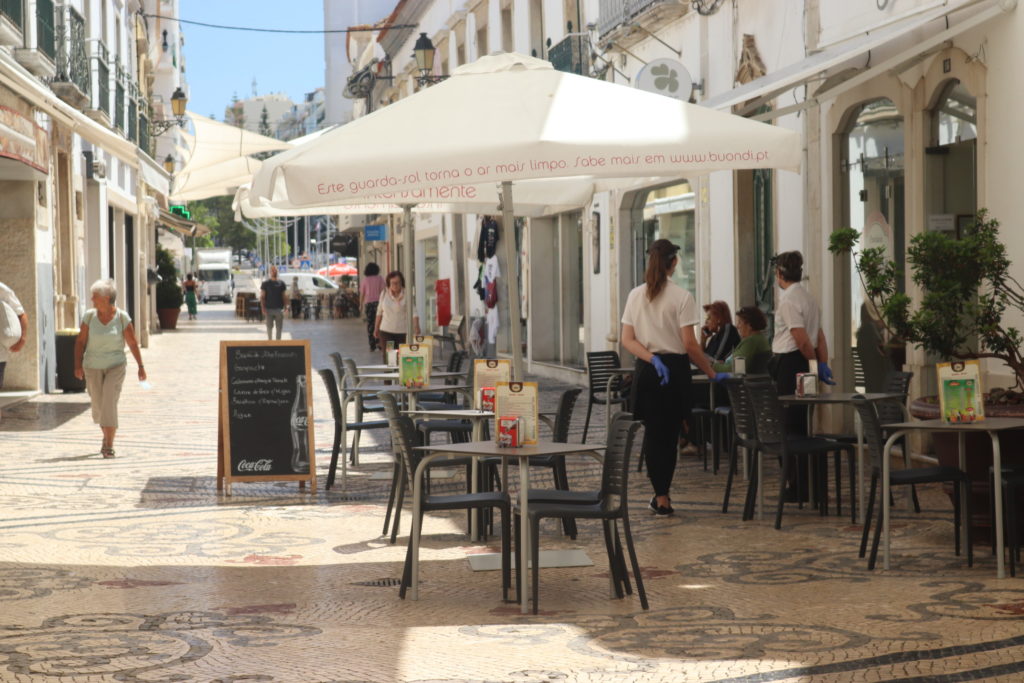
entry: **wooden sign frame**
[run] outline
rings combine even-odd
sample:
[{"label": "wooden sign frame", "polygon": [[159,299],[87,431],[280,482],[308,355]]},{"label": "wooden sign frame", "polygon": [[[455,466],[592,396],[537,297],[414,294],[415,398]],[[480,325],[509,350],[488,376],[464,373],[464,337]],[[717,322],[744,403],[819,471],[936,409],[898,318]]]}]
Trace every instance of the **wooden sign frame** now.
[{"label": "wooden sign frame", "polygon": [[[220,341],[219,399],[218,420],[218,450],[217,489],[231,496],[231,482],[278,481],[299,481],[300,491],[305,489],[306,482],[310,482],[309,493],[316,493],[316,476],[314,424],[311,378],[311,357],[309,340],[277,340],[247,341]],[[303,349],[307,408],[307,433],[309,461],[309,474],[232,475],[231,463],[231,423],[230,416],[231,404],[228,383],[228,349],[242,347],[261,347],[265,348],[282,347],[299,347]]]}]

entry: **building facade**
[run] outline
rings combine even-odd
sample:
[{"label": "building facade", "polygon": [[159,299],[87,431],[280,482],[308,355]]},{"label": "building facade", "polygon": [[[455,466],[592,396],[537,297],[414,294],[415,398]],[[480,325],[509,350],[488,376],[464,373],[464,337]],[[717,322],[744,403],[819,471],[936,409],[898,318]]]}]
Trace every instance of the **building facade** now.
[{"label": "building facade", "polygon": [[[154,119],[170,115],[160,110],[172,92],[155,89],[160,51],[180,50],[177,28],[163,33],[148,15],[176,16],[177,0],[92,1],[13,0],[0,5],[0,173],[0,277],[18,293],[30,317],[30,332],[26,347],[8,365],[5,389],[55,391],[55,330],[77,327],[90,302],[89,285],[100,277],[114,277],[120,290],[118,305],[135,319],[143,345],[156,322],[146,270],[152,265],[161,206],[166,210],[169,175],[155,155]],[[179,63],[175,88],[182,83],[183,63]]]},{"label": "building facade", "polygon": [[[618,317],[627,292],[641,280],[647,244],[664,236],[682,246],[682,265],[675,277],[702,303],[723,299],[734,309],[754,302],[771,313],[775,294],[769,258],[779,251],[798,249],[805,253],[807,284],[821,303],[838,377],[849,386],[853,379],[853,349],[874,325],[850,262],[830,255],[827,238],[834,229],[849,226],[862,230],[866,243],[884,248],[902,266],[910,238],[926,230],[954,230],[982,206],[1004,221],[1003,237],[1012,254],[1024,254],[1024,236],[1011,226],[1019,201],[1009,185],[1020,174],[1020,132],[1011,119],[1023,94],[1012,78],[1024,58],[1012,48],[1024,34],[1024,17],[1012,0],[791,1],[787,0],[482,0],[397,3],[388,21],[401,28],[383,27],[376,35],[379,57],[355,65],[373,70],[378,80],[355,91],[357,112],[380,108],[420,90],[412,48],[421,31],[437,48],[433,75],[442,76],[486,53],[510,50],[550,60],[556,68],[635,87],[644,84],[647,65],[664,64],[688,87],[683,99],[797,130],[805,141],[802,172],[738,171],[669,179],[638,190],[598,193],[590,204],[563,214],[517,221],[529,365],[534,373],[581,381],[586,351],[619,348]],[[417,216],[417,287],[429,308],[433,278],[452,280],[456,311],[478,318],[484,311],[471,286],[477,275],[476,248],[482,217],[471,215]],[[934,379],[922,351],[893,347],[885,363],[915,370],[916,392],[929,392]],[[1012,384],[1008,370],[989,362],[989,386]],[[912,296],[921,295],[908,278],[903,285]]]}]

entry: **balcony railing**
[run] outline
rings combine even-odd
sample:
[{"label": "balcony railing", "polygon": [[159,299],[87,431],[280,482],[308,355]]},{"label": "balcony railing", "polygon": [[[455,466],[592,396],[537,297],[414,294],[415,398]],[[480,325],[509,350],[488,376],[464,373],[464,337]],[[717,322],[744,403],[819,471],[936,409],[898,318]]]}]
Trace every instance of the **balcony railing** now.
[{"label": "balcony railing", "polygon": [[96,76],[94,94],[92,105],[93,109],[103,112],[109,117],[111,112],[110,105],[110,81],[109,52],[104,43],[96,40],[93,44],[93,52],[92,59]]},{"label": "balcony railing", "polygon": [[0,0],[0,16],[4,17],[20,30],[23,31],[24,27],[24,23],[23,0]]},{"label": "balcony railing", "polygon": [[[56,72],[53,82],[54,89],[61,97],[77,106],[85,106],[89,101],[89,95],[91,91],[89,61],[86,45],[85,21],[77,11],[70,7],[62,7],[58,13],[56,37]],[[70,91],[65,86],[73,86],[78,92],[77,94]]]},{"label": "balcony railing", "polygon": [[128,125],[127,136],[130,141],[137,143],[139,142],[138,135],[138,124],[139,120],[137,100],[134,98],[130,98],[128,104],[128,110],[127,123]]},{"label": "balcony railing", "polygon": [[53,0],[36,0],[37,46],[39,50],[53,60],[56,54],[55,15]]},{"label": "balcony railing", "polygon": [[548,49],[548,59],[556,70],[585,76],[589,75],[590,50],[589,39],[586,35],[570,35]]},{"label": "balcony railing", "polygon": [[598,23],[597,21],[599,35],[604,36],[619,26],[631,22],[636,17],[647,10],[659,5],[670,6],[678,11],[684,11],[689,2],[685,0],[600,0]]},{"label": "balcony railing", "polygon": [[152,140],[150,133],[151,110],[147,102],[144,98],[140,97],[138,101],[138,145],[140,149],[152,158],[155,153],[152,144]]}]

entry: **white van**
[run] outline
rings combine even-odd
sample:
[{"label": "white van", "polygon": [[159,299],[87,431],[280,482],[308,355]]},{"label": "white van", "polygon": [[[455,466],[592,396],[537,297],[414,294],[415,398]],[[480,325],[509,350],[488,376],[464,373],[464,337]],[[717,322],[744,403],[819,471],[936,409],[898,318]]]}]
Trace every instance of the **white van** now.
[{"label": "white van", "polygon": [[322,294],[336,294],[340,289],[338,285],[324,277],[315,273],[305,272],[286,272],[279,274],[279,278],[286,285],[289,295],[292,290],[294,278],[298,280],[299,289],[304,296],[310,296]]}]

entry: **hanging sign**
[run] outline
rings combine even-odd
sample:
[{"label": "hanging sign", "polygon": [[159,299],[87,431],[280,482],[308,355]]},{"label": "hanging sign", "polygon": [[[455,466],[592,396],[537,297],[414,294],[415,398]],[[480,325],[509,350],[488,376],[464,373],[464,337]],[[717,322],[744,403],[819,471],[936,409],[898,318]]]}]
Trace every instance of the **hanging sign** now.
[{"label": "hanging sign", "polygon": [[438,326],[443,328],[448,326],[451,321],[451,284],[450,279],[438,279],[435,284],[437,315],[437,322]]},{"label": "hanging sign", "polygon": [[648,62],[635,77],[635,85],[638,89],[684,101],[689,101],[693,88],[693,81],[687,69],[679,62],[672,59],[660,58]]},{"label": "hanging sign", "polygon": [[364,241],[387,241],[386,230],[386,225],[382,224],[364,225]]}]

